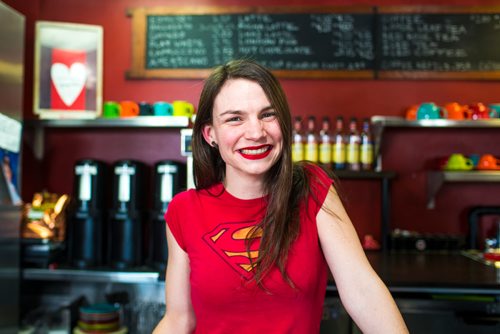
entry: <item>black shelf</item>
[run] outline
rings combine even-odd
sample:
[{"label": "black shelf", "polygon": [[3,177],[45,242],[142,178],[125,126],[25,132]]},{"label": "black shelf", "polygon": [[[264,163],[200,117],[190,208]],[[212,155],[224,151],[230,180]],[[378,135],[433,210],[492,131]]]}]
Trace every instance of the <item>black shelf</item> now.
[{"label": "black shelf", "polygon": [[338,177],[339,180],[371,180],[381,182],[381,220],[381,247],[383,251],[389,250],[389,236],[391,224],[390,219],[391,204],[390,197],[390,190],[391,180],[396,177],[396,173],[392,171],[360,171],[338,170],[333,170],[334,174]]},{"label": "black shelf", "polygon": [[396,173],[391,171],[358,171],[338,170],[333,170],[334,174],[340,179],[392,179],[396,177]]}]

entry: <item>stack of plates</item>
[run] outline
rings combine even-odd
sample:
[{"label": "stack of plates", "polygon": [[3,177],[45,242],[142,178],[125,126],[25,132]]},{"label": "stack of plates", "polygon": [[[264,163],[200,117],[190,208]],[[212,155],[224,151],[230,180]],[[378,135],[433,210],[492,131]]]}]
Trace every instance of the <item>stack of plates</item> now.
[{"label": "stack of plates", "polygon": [[72,334],[126,334],[128,331],[126,327],[121,326],[119,307],[109,304],[96,304],[79,308],[79,320]]}]

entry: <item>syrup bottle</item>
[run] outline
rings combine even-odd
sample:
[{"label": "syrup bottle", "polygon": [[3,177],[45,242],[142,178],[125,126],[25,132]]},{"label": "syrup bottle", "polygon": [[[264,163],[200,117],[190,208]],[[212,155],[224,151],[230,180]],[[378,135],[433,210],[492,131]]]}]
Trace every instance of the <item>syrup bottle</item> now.
[{"label": "syrup bottle", "polygon": [[304,160],[304,142],[305,140],[304,135],[302,129],[302,119],[300,116],[296,116],[294,120],[294,124],[292,144],[292,162],[296,162]]},{"label": "syrup bottle", "polygon": [[319,152],[318,148],[319,144],[319,140],[318,136],[316,132],[316,120],[315,116],[309,116],[307,123],[307,129],[305,145],[305,160],[307,160],[316,163],[319,161]]},{"label": "syrup bottle", "polygon": [[332,156],[333,168],[337,170],[342,170],[346,168],[346,137],[344,133],[344,120],[342,116],[338,116],[336,119],[335,131],[333,135]]},{"label": "syrup bottle", "polygon": [[371,132],[370,123],[369,119],[364,119],[362,127],[360,149],[360,157],[361,169],[366,171],[373,170],[374,162],[374,150],[373,137]]},{"label": "syrup bottle", "polygon": [[322,121],[322,126],[320,131],[319,154],[319,163],[327,165],[331,165],[332,161],[332,138],[330,132],[330,120],[326,115]]},{"label": "syrup bottle", "polygon": [[357,119],[354,117],[352,117],[349,123],[349,130],[347,148],[347,170],[358,171],[360,170],[360,142],[361,140],[360,135],[357,129]]}]

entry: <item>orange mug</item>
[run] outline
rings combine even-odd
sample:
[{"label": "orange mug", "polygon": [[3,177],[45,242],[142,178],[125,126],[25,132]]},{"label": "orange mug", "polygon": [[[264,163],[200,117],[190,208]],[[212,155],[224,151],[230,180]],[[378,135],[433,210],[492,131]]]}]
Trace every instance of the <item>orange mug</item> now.
[{"label": "orange mug", "polygon": [[479,170],[499,170],[500,168],[500,159],[498,159],[494,156],[491,154],[485,154],[481,156],[479,160],[476,168]]},{"label": "orange mug", "polygon": [[462,120],[467,117],[466,116],[465,110],[464,106],[463,106],[456,102],[450,102],[452,103],[447,103],[444,108],[446,112],[446,115],[447,119],[456,120]]},{"label": "orange mug", "polygon": [[406,109],[405,116],[406,120],[416,120],[417,118],[417,113],[418,105],[412,105]]},{"label": "orange mug", "polygon": [[135,117],[139,115],[139,106],[136,102],[132,101],[121,101],[120,104],[121,108],[120,113],[120,117]]}]

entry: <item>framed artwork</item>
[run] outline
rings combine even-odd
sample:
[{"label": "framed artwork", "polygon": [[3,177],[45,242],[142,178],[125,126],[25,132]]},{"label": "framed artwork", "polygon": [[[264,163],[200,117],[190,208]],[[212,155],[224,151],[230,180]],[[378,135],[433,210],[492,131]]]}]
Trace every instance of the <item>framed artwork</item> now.
[{"label": "framed artwork", "polygon": [[102,84],[103,30],[101,26],[80,24],[38,21],[36,27],[34,78],[34,113],[43,119],[57,119],[66,118],[89,119],[98,117],[101,113],[102,97]]}]

